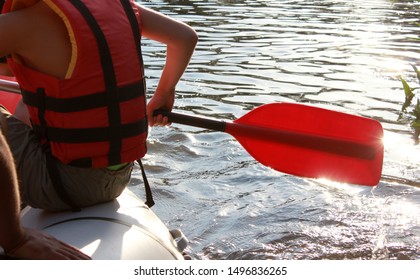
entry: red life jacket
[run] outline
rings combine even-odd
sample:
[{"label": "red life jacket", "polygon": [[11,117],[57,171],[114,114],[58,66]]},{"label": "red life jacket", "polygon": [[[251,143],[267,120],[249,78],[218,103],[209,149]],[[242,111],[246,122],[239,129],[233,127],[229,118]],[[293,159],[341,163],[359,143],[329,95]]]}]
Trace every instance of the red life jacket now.
[{"label": "red life jacket", "polygon": [[[50,145],[52,155],[65,164],[84,167],[104,167],[133,161],[144,156],[146,152],[146,141],[148,128],[146,110],[145,85],[140,43],[139,17],[138,12],[131,0],[103,0],[99,1],[79,0],[44,0],[63,20],[68,30],[72,47],[72,56],[66,78],[61,79],[30,69],[14,59],[7,59],[22,89],[23,101],[28,107],[34,130],[41,140]],[[13,2],[38,2],[31,0],[21,0],[19,1],[6,1],[5,10],[13,10]]]}]

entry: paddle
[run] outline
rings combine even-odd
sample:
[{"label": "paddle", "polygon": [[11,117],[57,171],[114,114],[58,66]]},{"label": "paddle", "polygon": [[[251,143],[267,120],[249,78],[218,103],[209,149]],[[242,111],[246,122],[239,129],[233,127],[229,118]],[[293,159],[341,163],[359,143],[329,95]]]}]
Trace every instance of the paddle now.
[{"label": "paddle", "polygon": [[[228,133],[237,139],[248,152],[259,162],[278,171],[302,177],[317,178],[324,178],[336,181],[356,184],[374,186],[379,182],[381,175],[384,150],[382,141],[383,131],[381,124],[377,121],[371,119],[300,104],[284,103],[273,103],[258,107],[233,122],[221,121],[169,112],[158,111],[154,113],[166,115],[170,122],[183,124]],[[11,91],[18,89],[17,83],[8,81],[4,82],[0,78],[0,89]]]},{"label": "paddle", "polygon": [[316,178],[324,178],[336,181],[356,184],[373,186],[379,183],[381,175],[384,149],[382,141],[383,131],[381,124],[377,121],[366,118],[319,108],[305,105],[289,103],[273,103],[258,107],[233,122],[220,121],[170,112],[158,111],[154,114],[161,114],[168,117],[170,122],[183,124],[228,133],[237,139],[248,152],[259,162],[278,171],[303,177]]}]

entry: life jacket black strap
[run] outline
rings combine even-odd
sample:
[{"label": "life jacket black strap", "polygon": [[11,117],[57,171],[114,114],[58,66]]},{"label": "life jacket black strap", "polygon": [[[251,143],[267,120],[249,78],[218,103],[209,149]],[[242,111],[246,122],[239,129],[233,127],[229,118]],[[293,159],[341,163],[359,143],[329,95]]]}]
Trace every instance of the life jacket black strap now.
[{"label": "life jacket black strap", "polygon": [[[36,133],[46,138],[49,142],[68,143],[76,144],[77,143],[83,143],[104,142],[111,140],[113,131],[108,127],[80,128],[58,128],[49,126],[47,127],[44,125],[37,125],[33,124],[33,128]],[[120,130],[120,135],[121,139],[130,138],[147,132],[147,117],[142,119],[128,124],[121,125]],[[122,162],[117,162],[116,165]]]},{"label": "life jacket black strap", "polygon": [[[139,64],[141,67],[141,73],[144,78],[144,71],[142,54],[141,49],[141,32],[139,28],[139,24],[130,2],[127,0],[121,0],[121,3],[124,8],[126,14],[132,28],[133,34],[135,41],[138,57]],[[137,161],[141,169],[145,190],[146,196],[146,200],[145,204],[150,208],[155,204],[152,193],[141,159],[138,159]],[[143,84],[145,88],[145,83],[143,83]],[[144,87],[144,93],[146,90]]]},{"label": "life jacket black strap", "polygon": [[70,1],[86,20],[96,39],[99,48],[100,60],[104,76],[108,114],[108,118],[109,128],[111,132],[109,141],[110,147],[110,152],[108,158],[109,165],[113,165],[121,163],[121,156],[120,152],[122,147],[121,128],[120,130],[121,119],[120,108],[118,100],[118,87],[111,54],[110,49],[105,36],[103,32],[95,18],[89,10],[89,9],[81,0],[70,0]]},{"label": "life jacket black strap", "polygon": [[[23,100],[26,105],[39,108],[39,107],[43,106],[44,110],[62,113],[67,113],[99,108],[107,106],[106,92],[101,92],[77,97],[65,98],[57,98],[29,91],[22,88],[22,92]],[[139,97],[144,96],[144,81],[140,79],[139,83],[118,87],[118,102],[125,102]]]},{"label": "life jacket black strap", "polygon": [[137,161],[141,169],[144,185],[145,186],[146,200],[145,204],[150,208],[155,204],[150,186],[146,175],[145,170],[141,161],[141,159],[138,159]]},{"label": "life jacket black strap", "polygon": [[56,193],[62,201],[66,204],[71,207],[72,211],[76,212],[81,211],[81,207],[71,199],[70,195],[69,195],[64,186],[59,172],[58,169],[56,160],[52,155],[50,151],[46,151],[45,153],[46,155],[46,159],[47,167],[51,181],[56,192]]},{"label": "life jacket black strap", "polygon": [[[41,101],[38,107],[38,117],[40,124],[37,129],[36,131],[39,136],[48,140],[47,136],[46,135],[46,130],[47,124],[45,118],[45,103]],[[37,91],[37,95],[41,97],[41,100],[44,100],[45,94],[45,90],[42,88],[38,88]]]}]

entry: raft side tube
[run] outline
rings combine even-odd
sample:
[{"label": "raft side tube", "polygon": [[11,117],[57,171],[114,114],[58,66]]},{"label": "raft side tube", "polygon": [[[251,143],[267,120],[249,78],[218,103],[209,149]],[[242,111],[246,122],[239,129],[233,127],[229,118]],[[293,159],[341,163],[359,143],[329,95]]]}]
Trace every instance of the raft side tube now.
[{"label": "raft side tube", "polygon": [[185,244],[185,239],[176,240],[171,232],[153,212],[130,191],[126,189],[116,200],[82,209],[80,212],[60,212],[54,213],[28,207],[22,211],[22,222],[24,226],[39,229],[61,240],[78,248],[83,252],[96,260],[142,260],[172,260],[183,259],[182,252],[183,248],[179,248],[178,244]]}]

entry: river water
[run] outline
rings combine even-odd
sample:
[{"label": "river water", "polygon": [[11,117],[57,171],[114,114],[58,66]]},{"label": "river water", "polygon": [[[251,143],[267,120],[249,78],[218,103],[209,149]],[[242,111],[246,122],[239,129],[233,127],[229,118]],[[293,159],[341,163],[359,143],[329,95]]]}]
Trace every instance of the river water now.
[{"label": "river water", "polygon": [[[403,75],[413,88],[419,83],[411,65],[420,66],[420,2],[415,0],[355,0],[351,1],[325,0],[184,0],[180,1],[148,0],[141,3],[191,25],[198,32],[200,40],[189,67],[178,86],[175,111],[223,120],[234,120],[259,105],[275,102],[296,102],[372,118],[381,122],[385,132],[385,154],[382,179],[377,187],[357,186],[295,177],[271,170],[255,161],[234,138],[227,134],[174,124],[170,127],[151,129],[148,146],[149,152],[144,161],[156,202],[153,209],[169,228],[180,228],[191,241],[187,251],[196,259],[420,259],[420,146],[415,144],[410,124],[397,121],[404,101],[404,92],[398,75]],[[144,39],[143,48],[149,94],[152,94],[164,62],[165,49],[160,45]],[[140,195],[144,195],[140,172],[136,170],[130,188]]]}]

